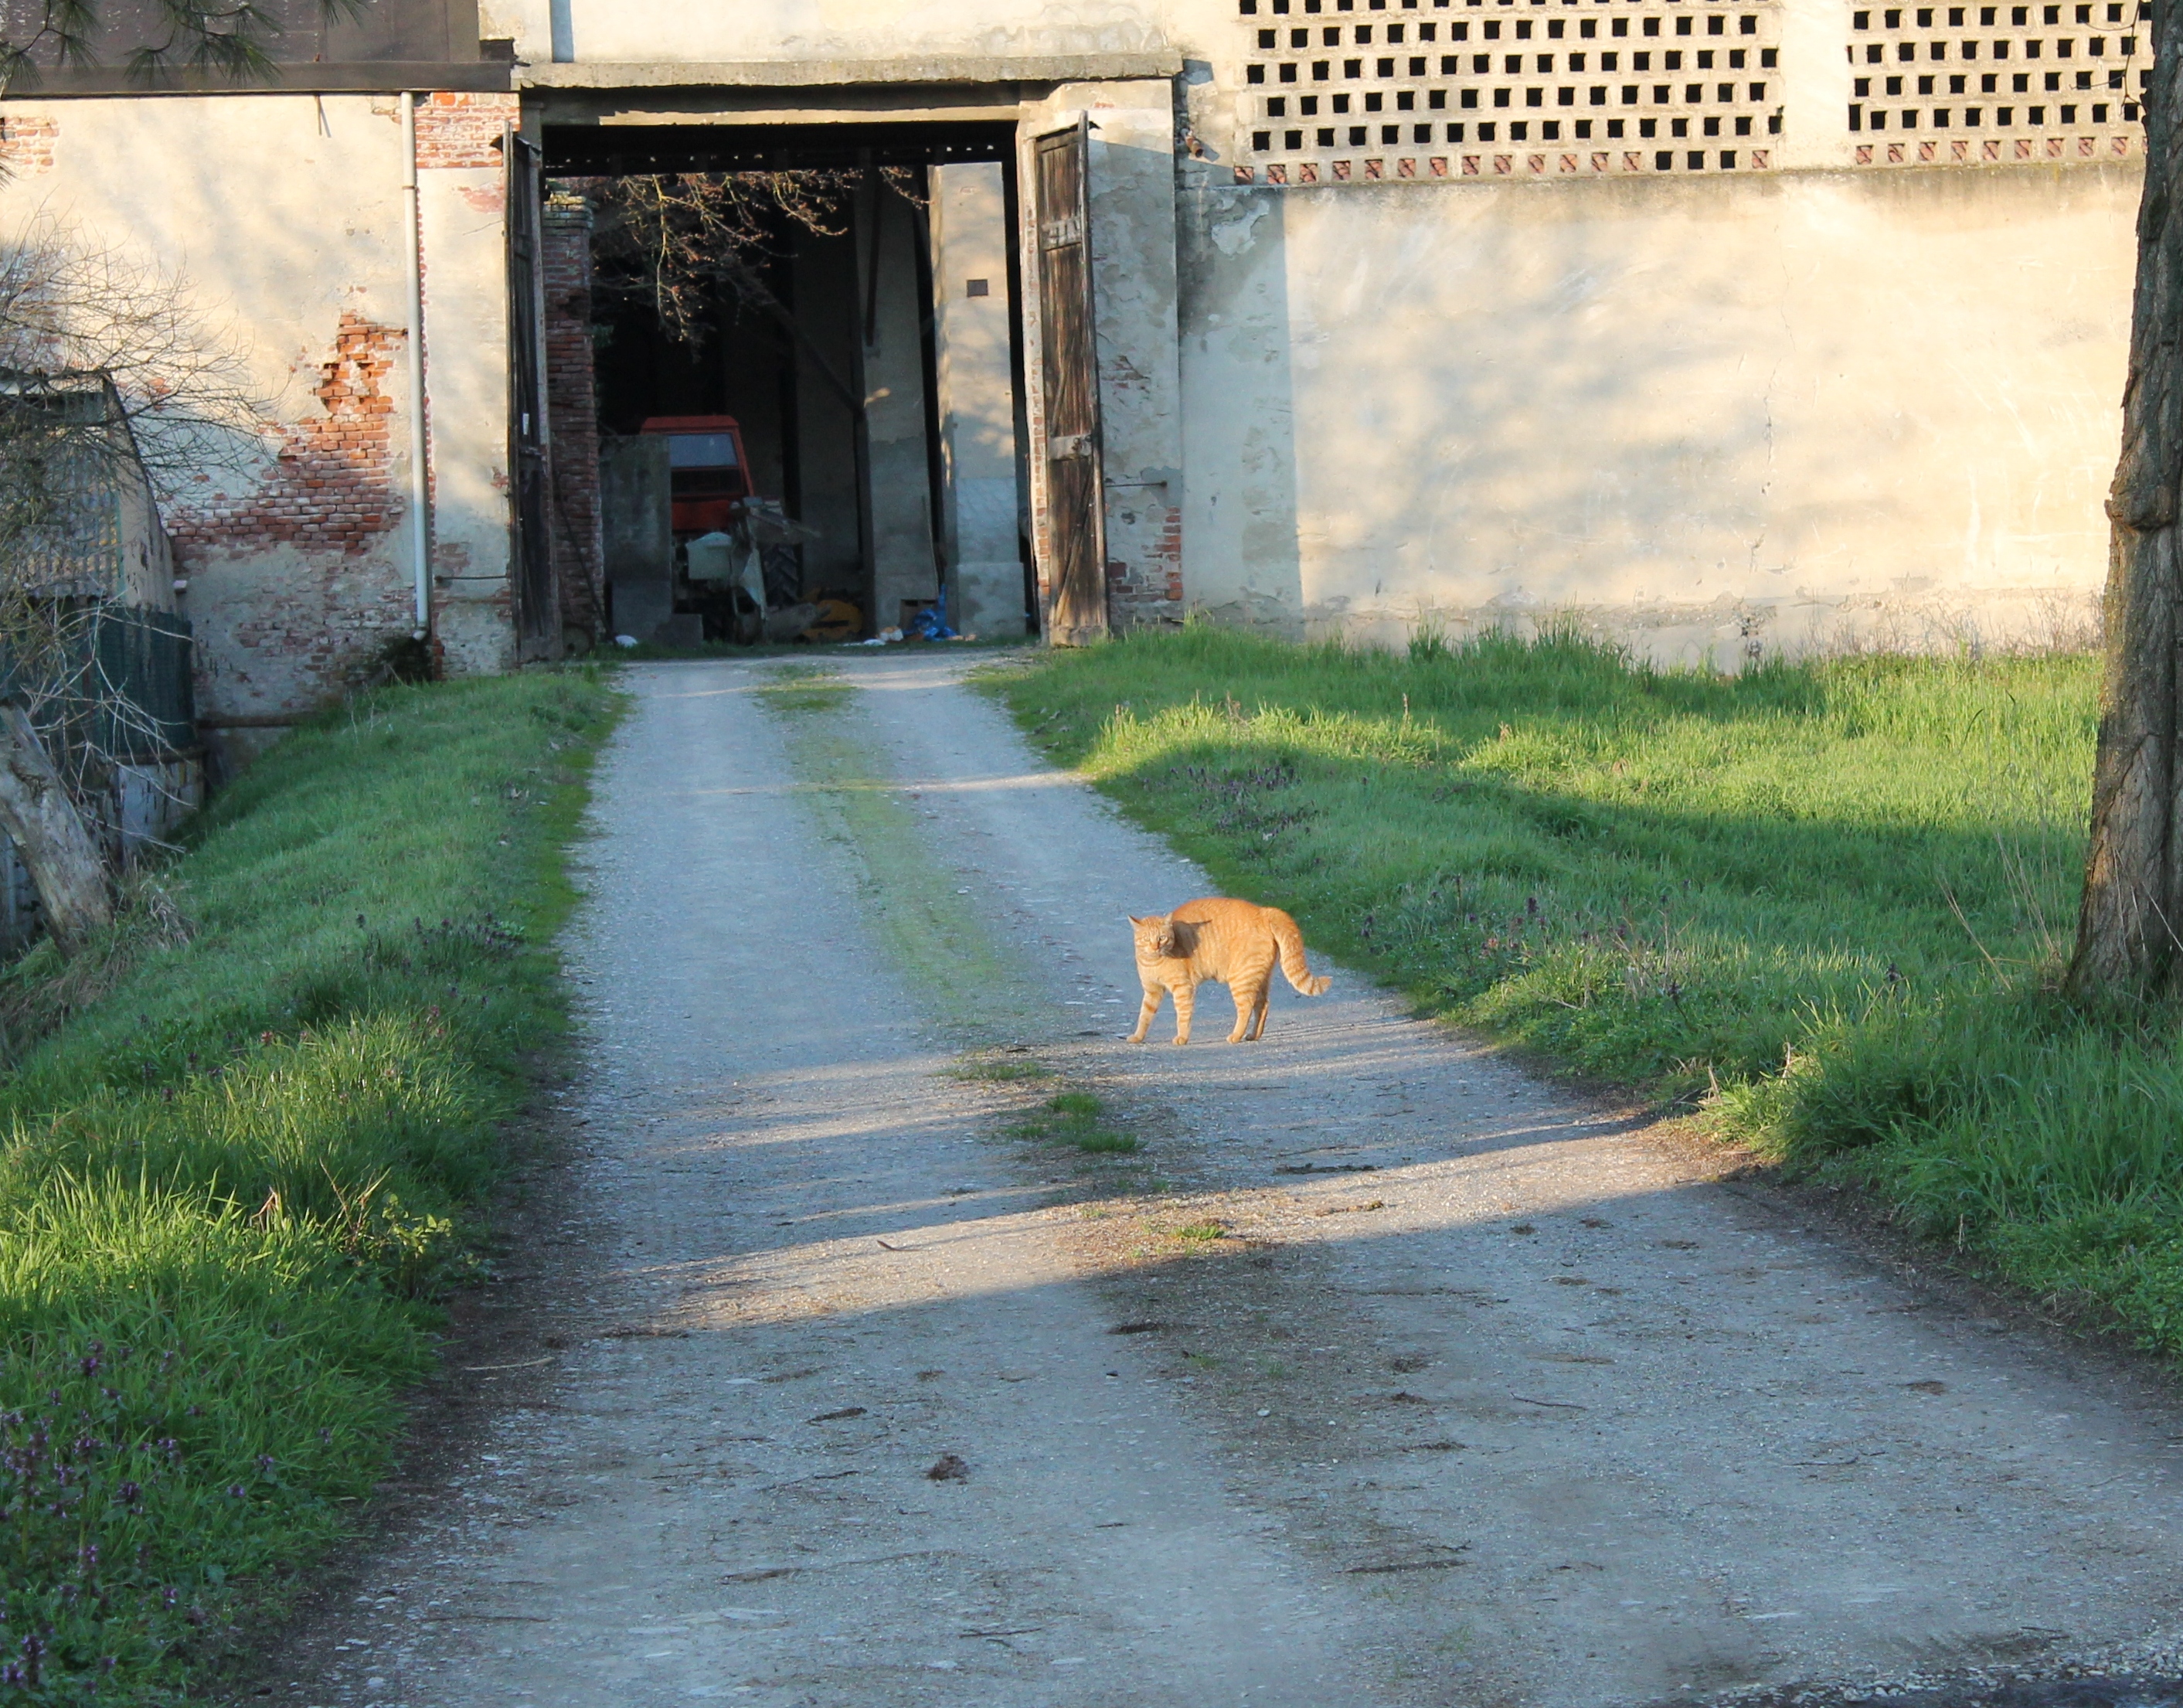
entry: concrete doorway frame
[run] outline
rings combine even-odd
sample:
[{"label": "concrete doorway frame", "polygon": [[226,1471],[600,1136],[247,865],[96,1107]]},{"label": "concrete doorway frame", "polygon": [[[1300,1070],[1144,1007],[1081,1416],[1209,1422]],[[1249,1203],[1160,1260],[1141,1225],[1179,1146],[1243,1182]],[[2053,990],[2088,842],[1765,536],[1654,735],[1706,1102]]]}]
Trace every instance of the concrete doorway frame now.
[{"label": "concrete doorway frame", "polygon": [[557,64],[522,69],[523,134],[545,148],[549,172],[768,170],[810,163],[819,152],[874,159],[888,152],[915,152],[919,164],[934,164],[936,148],[961,147],[963,158],[992,159],[992,139],[1012,126],[1022,403],[1040,631],[1050,639],[1057,567],[1048,507],[1036,237],[1025,218],[1036,138],[1080,119],[1089,133],[1099,401],[1104,452],[1102,490],[1108,616],[1114,628],[1180,620],[1182,477],[1174,181],[1175,81],[1184,70],[1178,53],[1158,52],[1014,59],[975,58],[869,63],[760,61],[720,64]]}]

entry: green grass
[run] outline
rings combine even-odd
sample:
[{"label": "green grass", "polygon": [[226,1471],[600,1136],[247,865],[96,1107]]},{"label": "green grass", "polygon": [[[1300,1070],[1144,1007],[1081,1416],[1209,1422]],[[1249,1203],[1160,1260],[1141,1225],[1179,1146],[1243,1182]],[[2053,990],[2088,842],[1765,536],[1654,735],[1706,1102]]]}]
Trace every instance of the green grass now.
[{"label": "green grass", "polygon": [[951,1077],[970,1082],[1001,1083],[1047,1079],[1057,1077],[1053,1069],[1025,1055],[978,1051],[967,1054],[945,1071]]},{"label": "green grass", "polygon": [[1180,634],[1058,654],[990,680],[1034,737],[1210,867],[1223,887],[1295,911],[1313,943],[1408,991],[1423,1009],[1582,1076],[1636,1088],[1802,1170],[1863,1187],[1925,1233],[1948,1240],[2036,1294],[2109,1311],[2146,1345],[2183,1351],[2183,1077],[2175,1010],[2083,1014],[2052,993],[2074,918],[2088,801],[2097,668],[2085,657],[1846,659],[1721,675],[1649,670],[1578,637],[1419,643],[1407,656],[1297,647],[1197,626]]},{"label": "green grass", "polygon": [[1138,1138],[1115,1128],[1103,1099],[1090,1093],[1072,1091],[1058,1093],[1019,1118],[1008,1128],[1011,1136],[1036,1142],[1065,1145],[1090,1154],[1131,1154],[1143,1148]]},{"label": "green grass", "polygon": [[777,712],[789,714],[837,711],[846,709],[854,692],[849,682],[825,665],[797,664],[780,666],[758,690],[764,704]]},{"label": "green grass", "polygon": [[551,937],[574,900],[560,863],[614,698],[597,674],[570,672],[380,692],[285,741],[219,797],[109,939],[64,971],[42,947],[0,976],[14,1070],[0,1085],[0,1700],[42,1703],[172,1701],[219,1661],[236,1620],[276,1604],[297,1566],[339,1535],[386,1466],[402,1421],[400,1394],[432,1365],[436,1297],[478,1262],[480,1203],[504,1164],[502,1130],[565,1024]]},{"label": "green grass", "polygon": [[845,854],[856,900],[873,935],[924,1010],[963,1042],[986,1045],[985,1054],[1024,1037],[1040,1017],[1024,990],[1014,946],[992,932],[986,904],[958,881],[948,862],[936,859],[908,786],[890,774],[879,749],[880,728],[851,681],[822,663],[783,665],[759,687],[758,702],[775,721],[818,834]]}]

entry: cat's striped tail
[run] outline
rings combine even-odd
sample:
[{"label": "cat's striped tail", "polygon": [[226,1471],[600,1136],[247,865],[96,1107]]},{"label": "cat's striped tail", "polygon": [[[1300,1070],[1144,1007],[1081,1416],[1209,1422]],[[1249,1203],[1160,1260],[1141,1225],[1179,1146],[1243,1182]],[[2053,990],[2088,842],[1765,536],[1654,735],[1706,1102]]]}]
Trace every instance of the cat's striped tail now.
[{"label": "cat's striped tail", "polygon": [[1269,908],[1275,939],[1280,954],[1281,970],[1295,990],[1307,997],[1325,993],[1331,983],[1328,976],[1312,974],[1308,969],[1302,932],[1294,920],[1284,911]]}]

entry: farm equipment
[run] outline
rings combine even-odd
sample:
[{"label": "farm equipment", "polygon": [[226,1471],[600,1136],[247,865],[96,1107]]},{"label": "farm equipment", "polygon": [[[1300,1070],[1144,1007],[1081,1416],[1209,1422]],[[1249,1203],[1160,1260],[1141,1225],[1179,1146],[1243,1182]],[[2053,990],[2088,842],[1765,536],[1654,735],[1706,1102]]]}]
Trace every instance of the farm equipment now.
[{"label": "farm equipment", "polygon": [[780,501],[754,495],[741,431],[734,417],[714,415],[654,417],[643,421],[642,433],[667,441],[675,609],[702,618],[704,639],[744,643],[797,640],[812,628],[821,613],[803,598],[802,544],[818,537],[816,531],[788,517]]}]

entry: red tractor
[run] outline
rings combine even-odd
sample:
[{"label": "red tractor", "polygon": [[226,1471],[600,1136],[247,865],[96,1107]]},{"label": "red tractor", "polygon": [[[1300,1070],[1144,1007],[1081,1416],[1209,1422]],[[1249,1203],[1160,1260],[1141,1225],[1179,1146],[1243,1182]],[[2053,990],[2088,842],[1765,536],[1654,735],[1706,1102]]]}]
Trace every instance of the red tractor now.
[{"label": "red tractor", "polygon": [[738,423],[730,416],[655,416],[642,422],[642,433],[668,437],[673,532],[679,544],[697,535],[730,531],[739,519],[738,504],[751,494],[747,461]]},{"label": "red tractor", "polygon": [[667,440],[671,531],[674,542],[673,609],[701,616],[706,640],[846,639],[861,623],[861,613],[838,600],[806,603],[803,592],[802,544],[817,534],[786,516],[780,501],[754,496],[740,426],[733,417],[712,415],[648,418],[640,431]]}]

